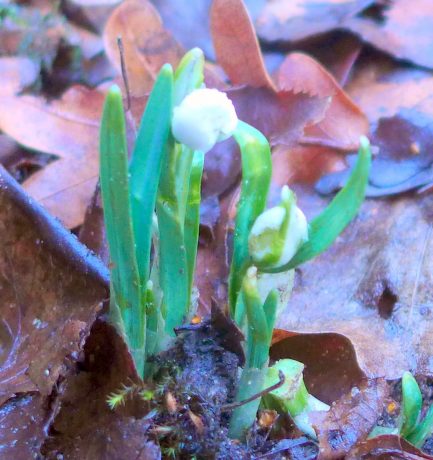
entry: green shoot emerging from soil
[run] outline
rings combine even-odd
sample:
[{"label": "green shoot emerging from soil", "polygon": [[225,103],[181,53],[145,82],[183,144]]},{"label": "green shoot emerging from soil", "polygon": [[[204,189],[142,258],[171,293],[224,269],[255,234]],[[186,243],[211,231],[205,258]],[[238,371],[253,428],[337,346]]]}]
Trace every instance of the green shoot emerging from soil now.
[{"label": "green shoot emerging from soil", "polygon": [[[100,141],[100,179],[106,229],[111,261],[111,283],[110,316],[129,347],[139,374],[143,379],[151,378],[155,369],[148,362],[148,357],[168,348],[174,338],[174,330],[195,313],[192,292],[197,250],[202,177],[205,154],[215,143],[233,136],[240,148],[242,163],[242,181],[235,226],[228,301],[230,314],[246,337],[246,364],[241,374],[236,401],[243,401],[275,383],[276,374],[283,373],[287,382],[264,398],[262,405],[290,413],[311,435],[315,433],[301,420],[316,400],[308,394],[302,379],[302,364],[284,360],[268,369],[269,349],[277,316],[291,290],[294,268],[326,250],[354,217],[363,201],[371,158],[368,140],[362,137],[358,161],[348,182],[322,213],[308,224],[304,215],[296,204],[295,194],[287,187],[282,188],[280,203],[273,208],[266,209],[272,172],[271,151],[268,141],[257,129],[237,119],[234,107],[225,94],[216,90],[204,88],[203,81],[204,54],[197,48],[185,55],[175,72],[168,64],[162,67],[146,105],[130,161],[128,161],[125,121],[120,89],[115,86],[109,90],[103,112]],[[230,431],[231,437],[243,439],[247,429],[253,424],[260,402],[258,398],[236,408],[231,419]],[[120,393],[111,395],[110,402],[113,406],[120,404],[129,390],[127,386]],[[299,392],[288,391],[287,385],[296,380]]]},{"label": "green shoot emerging from soil", "polygon": [[370,435],[370,438],[385,434],[398,434],[416,447],[421,448],[426,440],[433,432],[433,405],[429,407],[422,417],[423,398],[418,384],[413,376],[410,372],[405,372],[402,377],[402,401],[400,414],[397,427],[387,427],[377,426]]}]

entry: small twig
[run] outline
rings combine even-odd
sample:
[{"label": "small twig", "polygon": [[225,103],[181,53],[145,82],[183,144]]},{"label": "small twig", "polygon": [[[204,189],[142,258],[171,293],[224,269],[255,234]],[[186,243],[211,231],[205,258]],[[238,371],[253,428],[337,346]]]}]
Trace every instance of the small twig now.
[{"label": "small twig", "polygon": [[222,412],[229,411],[246,404],[267,394],[274,390],[279,388],[283,385],[285,381],[285,377],[282,371],[279,369],[279,381],[275,384],[257,393],[246,399],[241,401],[228,404],[222,406],[221,409]]},{"label": "small twig", "polygon": [[175,335],[179,335],[179,333],[191,331],[199,331],[204,329],[210,325],[210,321],[203,321],[197,324],[188,324],[179,326],[174,328]]},{"label": "small twig", "polygon": [[126,110],[128,111],[130,109],[131,105],[131,100],[130,93],[129,84],[126,67],[125,62],[124,50],[122,38],[123,37],[119,36],[117,38],[117,43],[119,51],[120,57],[121,69],[122,77],[124,84],[126,92],[127,100],[127,106]]}]

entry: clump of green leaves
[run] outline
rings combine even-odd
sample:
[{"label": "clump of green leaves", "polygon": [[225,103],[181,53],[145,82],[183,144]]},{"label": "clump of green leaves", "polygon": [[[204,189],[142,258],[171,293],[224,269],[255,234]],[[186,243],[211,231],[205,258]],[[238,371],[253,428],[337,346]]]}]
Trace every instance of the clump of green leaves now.
[{"label": "clump of green leaves", "polygon": [[[115,85],[108,92],[102,117],[100,143],[100,178],[106,228],[111,260],[111,288],[110,311],[113,321],[124,336],[132,354],[139,375],[145,377],[151,374],[153,368],[146,363],[148,356],[161,350],[174,334],[173,328],[181,324],[189,312],[192,282],[197,248],[199,218],[200,186],[203,167],[203,154],[195,152],[176,142],[171,133],[173,109],[187,94],[202,85],[204,57],[201,51],[195,48],[185,56],[174,74],[169,64],[162,67],[148,100],[142,119],[130,162],[128,158],[124,117],[121,92]],[[151,260],[152,241],[154,254]]]},{"label": "clump of green leaves", "polygon": [[[154,369],[146,362],[149,356],[166,348],[174,335],[174,331],[193,311],[191,300],[197,249],[202,176],[205,151],[215,143],[232,135],[240,148],[242,165],[242,183],[235,224],[228,300],[230,314],[245,334],[246,365],[242,371],[236,400],[241,401],[261,392],[277,370],[283,372],[287,382],[293,381],[293,366],[285,361],[268,369],[270,345],[275,322],[285,296],[291,291],[294,268],[326,250],[355,216],[364,198],[371,158],[368,139],[361,139],[358,161],[347,184],[336,196],[325,210],[308,224],[302,212],[297,206],[295,194],[286,187],[282,190],[282,201],[277,207],[266,209],[272,172],[271,151],[268,141],[257,129],[237,119],[233,106],[225,95],[215,90],[203,90],[203,53],[195,49],[187,53],[174,73],[169,64],[162,67],[148,100],[130,162],[128,158],[122,100],[119,88],[113,86],[107,94],[101,126],[101,159],[100,180],[111,263],[111,291],[110,308],[111,318],[125,338],[139,373],[143,378],[150,377]],[[262,403],[290,413],[295,417],[308,412],[310,398],[303,385],[298,396],[288,392],[272,392]],[[254,421],[261,398],[256,398],[234,410],[230,425],[230,436],[242,439]],[[127,388],[109,397],[111,406],[119,405],[128,394]],[[296,402],[299,396],[303,400],[303,407]],[[295,376],[302,383],[302,371]]]}]

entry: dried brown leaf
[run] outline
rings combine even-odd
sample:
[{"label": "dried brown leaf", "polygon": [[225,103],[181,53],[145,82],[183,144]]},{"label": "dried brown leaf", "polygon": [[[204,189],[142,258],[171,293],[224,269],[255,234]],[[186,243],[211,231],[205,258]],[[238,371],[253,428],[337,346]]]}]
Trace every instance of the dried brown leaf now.
[{"label": "dried brown leaf", "polygon": [[350,392],[334,403],[328,412],[318,412],[311,415],[319,440],[319,460],[327,460],[344,458],[344,455],[348,453],[354,445],[366,438],[375,424],[381,412],[385,399],[389,393],[389,389],[387,384],[384,380],[379,379],[375,380],[369,380],[356,387],[352,388]]},{"label": "dried brown leaf", "polygon": [[256,88],[265,87],[273,89],[274,85],[266,70],[254,28],[243,0],[214,0],[211,9],[211,30],[218,63],[222,66],[233,84],[241,84]]},{"label": "dried brown leaf", "polygon": [[67,363],[76,360],[86,337],[104,299],[108,296],[108,282],[106,269],[56,221],[47,214],[23,192],[19,185],[2,169],[0,175],[0,287],[2,302],[0,385],[0,400],[5,401],[16,393],[38,391],[45,395],[49,394],[60,376],[67,372]]},{"label": "dried brown leaf", "polygon": [[96,185],[99,168],[98,150],[99,138],[99,122],[103,104],[104,94],[97,90],[90,90],[80,86],[74,86],[67,91],[61,99],[50,102],[41,97],[28,95],[19,96],[9,93],[0,93],[0,103],[8,109],[0,111],[0,129],[19,143],[28,148],[50,154],[56,155],[60,158],[33,175],[24,183],[25,190],[52,214],[60,219],[67,227],[72,228],[82,224],[85,211]]}]

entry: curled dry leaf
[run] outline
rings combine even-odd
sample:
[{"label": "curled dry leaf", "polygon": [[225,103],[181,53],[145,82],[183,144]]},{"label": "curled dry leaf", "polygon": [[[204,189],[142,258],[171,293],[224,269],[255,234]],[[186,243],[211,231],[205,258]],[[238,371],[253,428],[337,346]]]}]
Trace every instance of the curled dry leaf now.
[{"label": "curled dry leaf", "polygon": [[124,50],[124,59],[131,95],[136,96],[142,96],[152,88],[153,82],[162,65],[168,62],[175,67],[184,52],[171,35],[164,27],[158,12],[149,0],[126,0],[115,9],[108,20],[104,32],[104,42],[107,55],[120,74],[121,66],[119,47],[117,41],[121,36]]},{"label": "curled dry leaf", "polygon": [[344,27],[357,34],[365,41],[399,59],[407,60],[421,66],[433,68],[433,57],[431,51],[433,44],[433,36],[431,32],[431,24],[433,20],[433,3],[429,0],[397,0],[389,3],[383,10],[380,18],[362,17],[353,17],[345,23]]},{"label": "curled dry leaf", "polygon": [[106,268],[70,235],[61,225],[42,210],[33,200],[29,198],[8,174],[1,168],[0,174],[0,287],[2,302],[0,385],[0,398],[3,402],[15,394],[31,391],[38,391],[45,395],[49,394],[60,376],[66,374],[68,363],[76,360],[86,337],[103,301],[108,295],[108,281]]},{"label": "curled dry leaf", "polygon": [[380,378],[375,380],[368,380],[357,387],[352,388],[349,392],[333,404],[328,412],[317,412],[312,414],[311,417],[319,439],[319,460],[327,460],[344,458],[344,455],[350,451],[354,445],[366,438],[375,424],[381,412],[385,399],[389,392],[388,384]]},{"label": "curled dry leaf", "polygon": [[358,364],[354,348],[349,339],[339,334],[332,333],[302,334],[276,329],[274,332],[270,356],[272,360],[276,360],[288,358],[297,360],[305,364],[304,376],[309,392],[319,399],[329,404],[341,397],[353,387],[359,385],[365,376]]},{"label": "curled dry leaf", "polygon": [[60,158],[33,175],[24,183],[25,190],[53,215],[59,218],[67,227],[72,228],[82,224],[85,211],[96,185],[99,168],[98,154],[99,124],[102,109],[104,94],[97,90],[90,90],[80,86],[73,86],[58,100],[48,101],[39,96],[25,95],[19,96],[12,93],[0,91],[0,104],[8,109],[0,111],[0,129],[19,143],[28,148],[57,156]]},{"label": "curled dry leaf", "polygon": [[374,0],[333,0],[329,1],[317,0],[268,0],[263,9],[256,20],[256,24],[257,32],[260,38],[268,42],[281,41],[298,41],[339,28],[347,19],[355,15],[374,2]]}]

